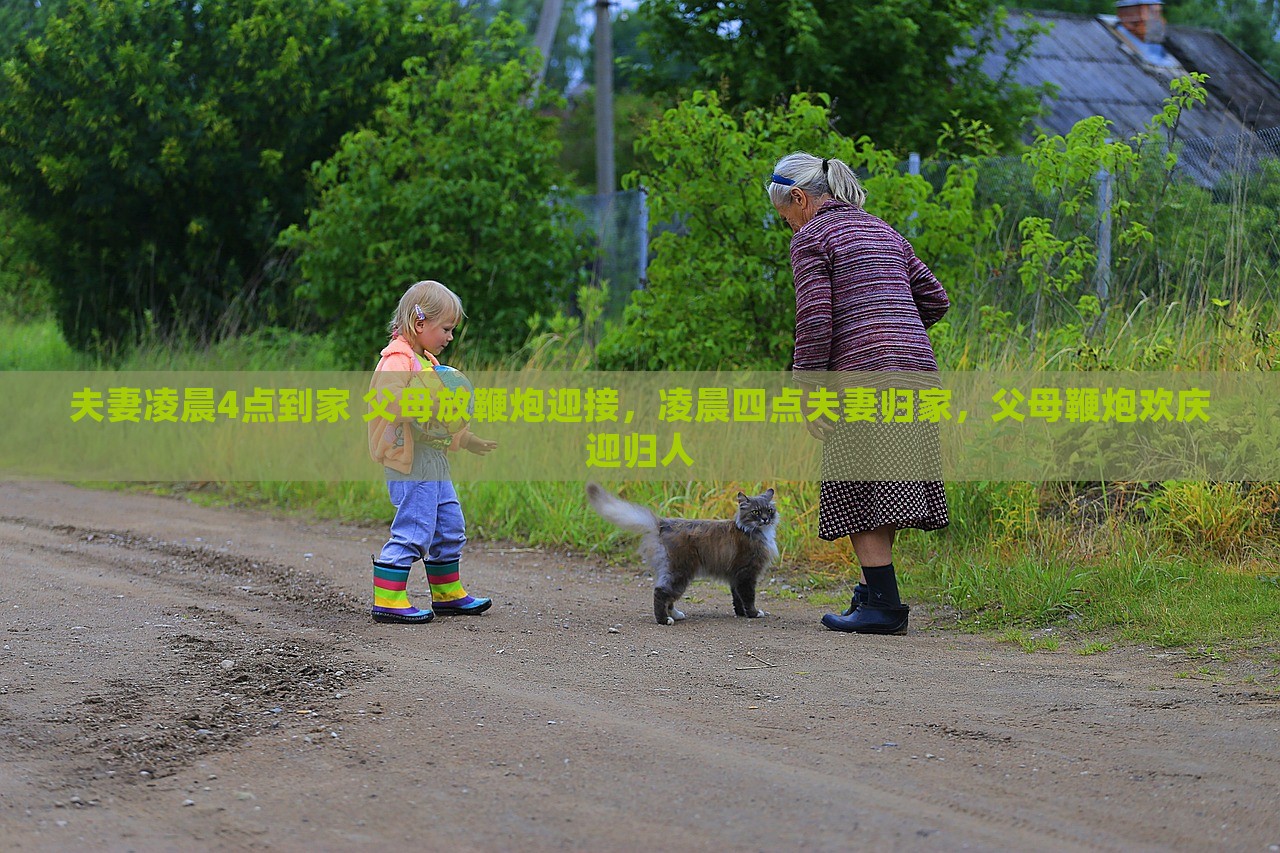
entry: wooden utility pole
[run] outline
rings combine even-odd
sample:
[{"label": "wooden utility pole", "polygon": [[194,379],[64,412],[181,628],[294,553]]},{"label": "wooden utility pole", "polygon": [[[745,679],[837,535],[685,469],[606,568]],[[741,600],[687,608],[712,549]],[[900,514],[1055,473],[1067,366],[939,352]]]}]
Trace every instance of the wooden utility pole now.
[{"label": "wooden utility pole", "polygon": [[541,56],[539,71],[537,77],[537,83],[539,87],[544,79],[563,6],[563,0],[544,0],[538,22],[535,38],[535,45]]},{"label": "wooden utility pole", "polygon": [[605,196],[615,191],[613,91],[613,51],[612,47],[610,5],[609,0],[596,0],[596,18],[594,34],[596,152],[597,194]]}]

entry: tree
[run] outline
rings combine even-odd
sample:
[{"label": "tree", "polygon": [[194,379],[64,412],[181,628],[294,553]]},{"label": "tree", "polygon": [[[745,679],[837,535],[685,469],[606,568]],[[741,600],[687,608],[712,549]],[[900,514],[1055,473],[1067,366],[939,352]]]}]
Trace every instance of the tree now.
[{"label": "tree", "polygon": [[10,0],[0,5],[0,57],[7,56],[21,43],[39,34],[46,20],[56,14],[61,7],[65,4],[65,0]]},{"label": "tree", "polygon": [[532,52],[518,50],[524,33],[500,17],[455,60],[447,62],[409,61],[406,76],[389,87],[386,104],[365,128],[346,135],[335,155],[315,168],[318,201],[305,227],[292,228],[283,238],[297,252],[305,281],[301,296],[332,322],[340,350],[352,367],[367,366],[400,296],[411,282],[428,278],[443,282],[461,296],[470,321],[450,350],[450,358],[503,355],[524,341],[531,317],[563,307],[576,286],[586,254],[573,235],[570,209],[555,195],[564,178],[557,163],[556,117],[541,111],[556,98],[543,86],[535,96],[536,60]]},{"label": "tree", "polygon": [[[560,134],[563,144],[561,161],[577,186],[587,193],[596,193],[595,154],[595,114],[593,93],[590,93],[565,114]],[[614,105],[616,141],[617,173],[623,175],[636,169],[639,165],[635,152],[635,142],[654,119],[662,113],[662,107],[650,97],[631,92],[616,95]]]},{"label": "tree", "polygon": [[[584,40],[581,14],[593,0],[564,0],[556,29],[544,80],[545,84],[554,91],[563,93],[584,71]],[[477,16],[483,27],[487,27],[500,14],[504,14],[523,25],[525,34],[520,37],[521,45],[531,45],[543,4],[543,0],[471,0],[464,5]]]},{"label": "tree", "polygon": [[68,340],[79,346],[125,342],[145,324],[166,332],[188,331],[207,339],[235,327],[216,323],[234,315],[250,319],[280,317],[287,308],[287,292],[275,284],[284,268],[271,250],[279,229],[303,217],[310,164],[329,155],[342,134],[368,117],[386,84],[411,54],[449,56],[470,40],[457,6],[443,0],[230,0],[199,4],[178,0],[65,0],[63,10],[4,63],[0,85],[0,176],[40,237],[32,252],[54,285],[57,317]]},{"label": "tree", "polygon": [[[615,87],[622,92],[642,91],[646,89],[656,63],[648,48],[646,34],[652,29],[649,19],[632,11],[623,10],[614,18],[613,43],[615,58]],[[671,79],[678,80],[686,79],[697,71],[696,65],[690,61],[678,62],[669,57],[663,61],[663,74]],[[588,83],[593,79],[591,71],[593,52],[589,50],[586,66]]]},{"label": "tree", "polygon": [[[46,315],[50,310],[52,299],[47,280],[31,255],[32,225],[29,219],[22,215],[7,191],[0,184],[0,316],[15,317],[24,319]],[[47,18],[54,14],[62,0],[13,0],[0,5],[0,61],[14,53],[22,43],[39,35]]]},{"label": "tree", "polygon": [[0,185],[0,317],[21,319],[46,318],[50,311],[52,296],[47,279],[26,248],[31,242],[32,223],[18,212],[4,188]]},{"label": "tree", "polygon": [[[612,40],[614,57],[614,112],[616,173],[623,176],[639,166],[634,149],[635,141],[655,118],[669,106],[668,98],[658,94],[642,92],[638,85],[638,76],[646,73],[652,64],[647,54],[638,44],[638,39],[647,27],[633,12],[621,11],[613,17]],[[586,48],[582,66],[584,86],[574,91],[564,117],[560,135],[564,145],[562,161],[578,186],[588,193],[596,192],[596,161],[594,67],[595,48],[593,43]]]},{"label": "tree", "polygon": [[[929,153],[942,123],[957,113],[963,118],[980,120],[992,128],[997,143],[1014,144],[1026,119],[1038,113],[1040,90],[1017,85],[1011,77],[1039,30],[1033,27],[1011,35],[1014,43],[1008,68],[994,81],[982,72],[983,59],[997,48],[999,37],[1008,31],[1006,12],[992,0],[870,0],[856,4],[834,0],[737,0],[733,2],[683,2],[679,0],[642,0],[639,11],[652,28],[640,38],[655,63],[647,79],[651,89],[721,89],[730,107],[775,106],[797,91],[829,93],[838,129],[850,135],[868,134],[881,146]],[[673,76],[669,69],[695,67],[693,75]]]}]

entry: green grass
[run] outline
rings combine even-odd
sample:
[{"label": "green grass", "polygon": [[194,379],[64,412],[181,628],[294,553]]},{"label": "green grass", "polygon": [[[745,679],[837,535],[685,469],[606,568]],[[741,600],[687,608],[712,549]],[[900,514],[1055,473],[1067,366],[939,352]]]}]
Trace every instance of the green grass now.
[{"label": "green grass", "polygon": [[54,320],[17,321],[0,318],[0,370],[69,371],[112,369],[125,371],[174,370],[316,370],[339,370],[333,346],[327,338],[276,328],[263,329],[207,347],[199,347],[183,341],[151,339],[126,352],[114,356],[92,355],[73,349],[63,337]]},{"label": "green grass", "polygon": [[1100,319],[1073,317],[1068,309],[1063,322],[1038,330],[1033,337],[1011,312],[980,304],[955,305],[936,330],[930,333],[942,370],[1099,370],[1122,369],[1154,371],[1179,370],[1272,370],[1280,366],[1280,323],[1275,306],[1262,299],[1255,305],[1211,299],[1206,291],[1197,303],[1170,302],[1163,305],[1145,297],[1127,310],[1113,310]]},{"label": "green grass", "polygon": [[[1280,583],[1273,571],[1280,554],[1274,545],[1258,542],[1248,553],[1233,555],[1201,550],[1168,539],[1146,524],[1126,523],[1091,529],[1039,518],[1023,540],[975,540],[970,532],[902,532],[895,558],[905,598],[934,606],[936,623],[969,632],[990,633],[1029,652],[1073,651],[1082,655],[1101,654],[1122,643],[1191,649],[1209,657],[1223,650],[1261,652],[1280,644]],[[473,540],[501,540],[565,550],[629,568],[642,568],[635,553],[635,538],[605,523],[587,508],[579,483],[461,483],[459,489]],[[382,484],[262,482],[167,488],[202,504],[247,506],[361,524],[386,525],[390,519],[390,507]],[[843,609],[857,572],[847,543],[817,543],[810,525],[785,511],[779,537],[781,560],[763,596],[806,601],[820,611]],[[731,493],[756,484],[709,485],[638,483],[625,486],[624,495],[668,514],[701,517],[725,516],[732,511]],[[802,511],[817,500],[813,484],[780,484],[780,501]],[[1062,631],[1057,635],[1032,635],[1047,629]]]},{"label": "green grass", "polygon": [[1043,636],[1035,637],[1023,631],[1016,629],[1009,629],[997,637],[1001,642],[1012,643],[1019,646],[1023,651],[1029,654],[1041,651],[1057,651],[1060,645],[1060,638],[1053,636]]},{"label": "green grass", "polygon": [[331,342],[323,336],[307,335],[285,329],[272,327],[257,330],[245,335],[221,341],[211,347],[198,347],[182,341],[149,340],[113,361],[111,366],[120,370],[193,370],[238,371],[295,370],[323,371],[339,369],[337,357]]},{"label": "green grass", "polygon": [[0,321],[0,340],[5,341],[0,348],[0,370],[34,370],[71,371],[92,369],[92,361],[86,356],[73,350],[67,343],[52,319],[27,322],[20,322],[6,319]]},{"label": "green grass", "polygon": [[179,496],[201,506],[239,506],[319,519],[326,519],[358,524],[390,524],[391,512],[385,485],[379,482],[301,482],[261,481],[256,482],[182,483],[136,483],[82,482],[75,484],[87,488]]},{"label": "green grass", "polygon": [[1244,556],[1232,556],[1168,542],[1141,524],[1115,525],[1105,532],[1074,530],[1055,522],[1040,521],[1029,541],[995,550],[989,546],[958,543],[942,534],[935,557],[915,566],[900,557],[897,561],[905,567],[908,594],[950,605],[959,613],[959,627],[976,630],[1021,631],[1060,626],[1093,640],[1102,635],[1114,641],[1176,647],[1264,647],[1280,641],[1280,593],[1268,574],[1277,556],[1274,544]]}]

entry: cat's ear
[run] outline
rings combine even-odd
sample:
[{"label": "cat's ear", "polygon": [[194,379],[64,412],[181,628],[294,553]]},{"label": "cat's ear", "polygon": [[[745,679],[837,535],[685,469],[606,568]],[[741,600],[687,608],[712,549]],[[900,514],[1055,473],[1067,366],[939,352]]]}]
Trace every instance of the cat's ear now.
[{"label": "cat's ear", "polygon": [[747,503],[748,499],[744,492],[740,491],[737,494],[737,499],[740,504]]},{"label": "cat's ear", "polygon": [[775,493],[773,488],[769,488],[764,494],[767,499],[772,500]]}]

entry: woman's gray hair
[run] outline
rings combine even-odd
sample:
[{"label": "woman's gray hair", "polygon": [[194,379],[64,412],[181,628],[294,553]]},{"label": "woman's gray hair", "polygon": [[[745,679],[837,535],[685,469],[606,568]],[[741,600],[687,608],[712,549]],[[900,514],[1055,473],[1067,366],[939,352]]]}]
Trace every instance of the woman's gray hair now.
[{"label": "woman's gray hair", "polygon": [[[769,179],[768,190],[771,200],[777,208],[790,204],[789,193],[793,185],[816,197],[827,195],[861,208],[865,205],[866,194],[857,177],[850,167],[838,159],[823,159],[802,151],[798,151],[783,157],[774,168],[774,174]],[[792,181],[792,184],[777,182],[777,176]]]}]

